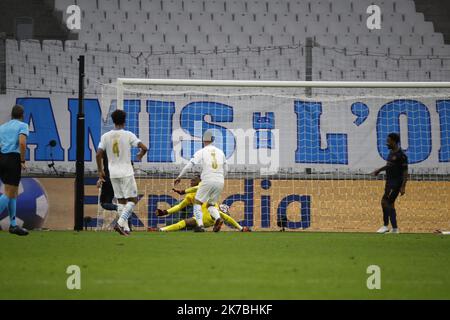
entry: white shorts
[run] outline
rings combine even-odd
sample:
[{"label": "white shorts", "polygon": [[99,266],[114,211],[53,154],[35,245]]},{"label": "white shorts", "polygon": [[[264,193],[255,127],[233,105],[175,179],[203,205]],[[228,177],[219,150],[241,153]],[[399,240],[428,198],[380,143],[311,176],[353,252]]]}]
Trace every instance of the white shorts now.
[{"label": "white shorts", "polygon": [[114,193],[115,198],[118,199],[124,199],[133,198],[137,197],[137,185],[134,176],[126,176],[128,177],[116,178],[110,178]]},{"label": "white shorts", "polygon": [[214,205],[218,203],[221,194],[223,190],[224,185],[224,181],[202,181],[196,193],[195,198],[203,203],[208,203],[212,205]]}]

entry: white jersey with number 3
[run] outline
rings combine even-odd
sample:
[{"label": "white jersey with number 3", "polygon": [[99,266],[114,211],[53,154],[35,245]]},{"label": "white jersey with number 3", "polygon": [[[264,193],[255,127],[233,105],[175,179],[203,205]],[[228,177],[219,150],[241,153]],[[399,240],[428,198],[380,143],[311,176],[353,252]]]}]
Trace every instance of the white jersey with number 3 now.
[{"label": "white jersey with number 3", "polygon": [[191,160],[194,165],[202,165],[201,181],[223,181],[225,176],[227,167],[226,158],[222,150],[211,144],[196,152]]},{"label": "white jersey with number 3", "polygon": [[110,174],[110,178],[121,178],[135,175],[131,162],[131,147],[137,147],[141,141],[137,138],[135,134],[126,130],[121,129],[119,130],[112,130],[102,135],[98,148],[100,148],[106,152],[108,159],[108,167]]}]

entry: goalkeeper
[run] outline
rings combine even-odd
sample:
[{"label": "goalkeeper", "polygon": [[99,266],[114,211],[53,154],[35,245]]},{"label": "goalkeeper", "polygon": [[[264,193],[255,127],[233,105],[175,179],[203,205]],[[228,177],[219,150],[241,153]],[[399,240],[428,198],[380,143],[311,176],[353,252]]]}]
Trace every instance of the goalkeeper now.
[{"label": "goalkeeper", "polygon": [[[184,190],[171,189],[175,192],[181,195],[186,194],[185,198],[178,204],[166,210],[156,209],[156,216],[164,216],[176,213],[188,206],[193,206],[195,199],[195,195],[199,187],[201,181],[199,176],[196,176],[190,180],[191,187]],[[250,228],[240,226],[234,219],[227,214],[228,210],[228,206],[224,205],[219,206],[215,205],[219,212],[221,218],[228,224],[242,232],[249,232]],[[177,223],[158,229],[161,231],[178,231],[187,228],[191,229],[197,226],[195,218],[189,218],[180,221]],[[210,215],[206,205],[202,205],[203,217],[203,222],[206,228],[214,225],[215,221]]]}]

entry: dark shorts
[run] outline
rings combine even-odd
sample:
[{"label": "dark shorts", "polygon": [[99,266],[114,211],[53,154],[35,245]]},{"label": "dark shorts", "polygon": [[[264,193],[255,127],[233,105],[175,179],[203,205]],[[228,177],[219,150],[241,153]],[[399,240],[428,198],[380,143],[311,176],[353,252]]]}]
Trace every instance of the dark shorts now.
[{"label": "dark shorts", "polygon": [[21,164],[20,153],[10,153],[4,154],[0,153],[0,179],[4,184],[18,186],[20,182],[21,178]]},{"label": "dark shorts", "polygon": [[105,181],[102,185],[100,197],[100,203],[112,203],[112,202],[114,198],[114,191],[110,180],[108,176],[107,178],[106,176]]},{"label": "dark shorts", "polygon": [[392,203],[394,203],[400,192],[401,186],[403,184],[399,183],[386,183],[385,187],[385,191],[383,197],[385,199]]}]

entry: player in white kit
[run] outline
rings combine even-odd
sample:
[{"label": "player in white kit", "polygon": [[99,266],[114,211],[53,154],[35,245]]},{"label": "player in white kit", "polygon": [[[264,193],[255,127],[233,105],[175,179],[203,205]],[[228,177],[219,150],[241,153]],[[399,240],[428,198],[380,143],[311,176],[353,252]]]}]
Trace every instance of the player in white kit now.
[{"label": "player in white kit", "polygon": [[110,115],[116,128],[102,135],[98,148],[96,157],[99,180],[104,182],[103,153],[106,152],[111,183],[114,191],[114,194],[118,202],[118,212],[120,216],[114,229],[122,235],[129,235],[129,230],[128,221],[138,200],[137,196],[137,187],[134,175],[134,171],[131,160],[131,147],[137,147],[141,149],[137,157],[139,162],[147,151],[147,147],[138,139],[134,133],[124,130],[126,117],[126,113],[121,110],[116,110]]},{"label": "player in white kit", "polygon": [[193,157],[183,169],[173,184],[178,184],[187,171],[195,165],[201,165],[202,169],[201,176],[201,183],[195,197],[195,201],[193,206],[194,216],[198,226],[193,231],[200,232],[204,232],[203,223],[203,216],[201,208],[204,203],[207,203],[208,210],[211,216],[215,221],[213,230],[216,232],[220,231],[224,221],[220,218],[219,212],[215,206],[219,199],[224,186],[224,178],[226,174],[227,168],[226,158],[223,151],[213,145],[214,138],[211,131],[206,131],[203,137],[203,141],[204,147],[195,153]]}]

